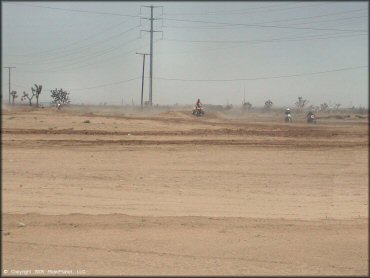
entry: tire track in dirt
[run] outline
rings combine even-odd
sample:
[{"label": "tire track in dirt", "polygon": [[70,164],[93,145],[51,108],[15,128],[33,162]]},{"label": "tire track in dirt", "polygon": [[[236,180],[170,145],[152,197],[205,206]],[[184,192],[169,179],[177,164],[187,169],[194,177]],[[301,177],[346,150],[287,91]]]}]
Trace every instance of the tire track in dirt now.
[{"label": "tire track in dirt", "polygon": [[106,248],[86,246],[70,245],[59,244],[43,243],[37,243],[25,241],[9,241],[5,240],[4,243],[16,244],[23,245],[28,245],[41,246],[61,248],[71,248],[93,250],[110,252],[127,253],[134,253],[142,255],[150,255],[167,256],[188,258],[205,259],[233,260],[254,262],[267,263],[284,264],[289,265],[293,264],[288,262],[269,260],[261,260],[249,258],[233,257],[209,256],[191,255],[165,252],[149,251],[136,250],[120,248]]},{"label": "tire track in dirt", "polygon": [[311,129],[295,127],[294,129],[270,128],[263,127],[266,129],[253,129],[239,128],[233,129],[229,128],[209,129],[195,129],[184,131],[117,131],[95,130],[74,130],[73,128],[56,130],[50,129],[4,129],[0,132],[4,134],[35,134],[74,135],[107,135],[114,136],[132,134],[130,135],[147,136],[179,136],[224,135],[236,135],[265,136],[288,137],[295,137],[326,138],[342,136],[351,137],[367,137],[367,134],[363,132],[347,132],[339,130],[321,129]]},{"label": "tire track in dirt", "polygon": [[353,148],[361,148],[368,145],[367,141],[358,142],[346,141],[312,141],[286,140],[236,140],[232,139],[228,140],[206,140],[208,139],[184,140],[180,139],[176,140],[146,140],[138,139],[132,140],[128,139],[106,140],[80,140],[76,139],[66,140],[61,140],[57,139],[53,140],[42,139],[40,140],[3,140],[3,145],[7,145],[21,147],[23,146],[28,148],[32,146],[45,146],[56,147],[67,146],[92,146],[115,145],[214,145],[212,146],[220,145],[222,146],[229,145],[259,147],[274,147],[297,148],[319,148],[323,147],[336,148],[344,148],[348,147]]}]

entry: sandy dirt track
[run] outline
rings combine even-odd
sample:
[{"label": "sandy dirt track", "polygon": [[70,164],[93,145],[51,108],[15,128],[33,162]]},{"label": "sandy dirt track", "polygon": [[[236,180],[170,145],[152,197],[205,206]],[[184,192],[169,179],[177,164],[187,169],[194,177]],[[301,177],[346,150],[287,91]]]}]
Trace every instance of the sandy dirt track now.
[{"label": "sandy dirt track", "polygon": [[308,125],[303,122],[285,124],[268,117],[231,118],[217,113],[209,113],[203,118],[194,118],[189,112],[175,111],[149,115],[129,115],[82,113],[66,109],[62,111],[47,108],[32,111],[5,109],[2,116],[2,172],[3,224],[2,239],[3,271],[38,270],[59,270],[72,271],[74,275],[315,275],[368,275],[368,119],[322,120],[316,125]]}]

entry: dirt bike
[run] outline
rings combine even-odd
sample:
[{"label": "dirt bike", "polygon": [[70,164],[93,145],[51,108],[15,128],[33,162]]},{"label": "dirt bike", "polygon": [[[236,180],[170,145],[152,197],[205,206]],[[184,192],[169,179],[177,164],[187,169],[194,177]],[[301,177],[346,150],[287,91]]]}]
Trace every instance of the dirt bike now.
[{"label": "dirt bike", "polygon": [[308,116],[307,119],[307,123],[311,123],[316,124],[316,118],[314,114],[312,114]]},{"label": "dirt bike", "polygon": [[288,123],[292,122],[292,119],[291,114],[286,114],[285,117],[285,122],[290,122]]},{"label": "dirt bike", "polygon": [[192,110],[192,114],[198,117],[203,116],[204,116],[204,110],[200,107],[194,107],[193,112]]}]

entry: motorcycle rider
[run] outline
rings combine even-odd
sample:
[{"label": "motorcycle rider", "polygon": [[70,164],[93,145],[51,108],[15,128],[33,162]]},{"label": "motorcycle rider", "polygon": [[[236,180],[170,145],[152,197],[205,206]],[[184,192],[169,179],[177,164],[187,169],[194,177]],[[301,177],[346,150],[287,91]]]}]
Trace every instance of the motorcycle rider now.
[{"label": "motorcycle rider", "polygon": [[314,117],[314,113],[311,111],[309,111],[306,117],[309,118],[310,118],[312,114]]},{"label": "motorcycle rider", "polygon": [[287,108],[285,111],[285,120],[286,122],[291,121],[291,113],[290,108]]},{"label": "motorcycle rider", "polygon": [[197,109],[201,109],[202,104],[199,98],[198,99],[195,106]]},{"label": "motorcycle rider", "polygon": [[204,113],[202,109],[202,104],[200,100],[201,99],[198,99],[195,105],[194,109],[192,113],[194,114],[192,115],[200,116],[204,115]]},{"label": "motorcycle rider", "polygon": [[314,122],[315,118],[315,113],[314,115],[313,111],[309,111],[306,117],[308,122]]}]

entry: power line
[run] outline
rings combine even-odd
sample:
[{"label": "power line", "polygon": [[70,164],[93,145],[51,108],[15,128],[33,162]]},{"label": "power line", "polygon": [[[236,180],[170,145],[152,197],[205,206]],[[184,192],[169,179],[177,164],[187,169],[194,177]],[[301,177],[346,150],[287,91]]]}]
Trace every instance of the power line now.
[{"label": "power line", "polygon": [[288,26],[272,25],[266,25],[254,24],[240,23],[220,22],[212,21],[192,20],[182,19],[166,18],[162,18],[170,21],[189,22],[202,23],[217,24],[233,26],[244,26],[248,27],[269,28],[290,29],[314,30],[325,31],[333,31],[354,32],[362,32],[367,30],[355,30],[341,29],[325,28],[321,28],[301,27]]},{"label": "power line", "polygon": [[[100,43],[104,43],[113,38],[116,38],[125,34],[141,26],[138,25],[131,28],[120,33],[96,42],[83,46],[77,48],[71,51],[76,51],[90,49],[90,46],[95,46]],[[67,51],[67,53],[59,55],[56,56],[51,59],[47,59],[43,61],[37,61],[38,64],[48,64],[57,63],[59,59],[63,59],[70,56],[76,55],[76,53],[68,53]],[[85,54],[85,57],[96,57],[96,54],[99,54],[102,50],[95,52],[94,51],[93,55],[89,54],[86,56]],[[34,62],[27,61],[27,62],[20,63],[16,63],[16,64],[27,65],[31,64],[34,65]],[[125,42],[124,44],[120,44],[119,48],[120,47],[126,44]],[[105,51],[104,49],[103,52]]]},{"label": "power line", "polygon": [[[43,71],[45,71],[49,72],[49,71],[63,70],[63,68],[71,66],[76,65],[83,62],[89,61],[93,58],[95,58],[106,55],[107,54],[118,49],[123,46],[127,44],[135,41],[141,39],[137,37],[123,43],[110,48],[102,52],[100,51],[94,53],[90,53],[90,55],[88,56],[83,57],[84,59],[70,63],[57,67],[47,68],[49,69],[43,69]],[[64,70],[68,70],[70,69],[66,69]]]},{"label": "power line", "polygon": [[[326,5],[326,3],[322,4],[322,3],[318,4],[314,4],[303,6],[297,6],[284,8],[272,9],[266,9],[267,7],[262,7],[250,8],[234,10],[222,11],[215,12],[195,13],[165,13],[168,15],[180,15],[178,16],[185,15],[210,15],[231,14],[241,14],[254,13],[273,12],[287,10],[301,8],[306,8],[314,6],[319,6]],[[260,11],[254,11],[257,9],[264,9],[266,10]],[[279,5],[282,6],[289,5],[291,3],[287,4]],[[270,7],[274,6],[272,5],[268,7]]]},{"label": "power line", "polygon": [[117,13],[106,12],[92,11],[76,9],[70,9],[53,7],[36,5],[23,4],[19,3],[9,2],[5,2],[8,4],[25,6],[29,7],[40,8],[48,9],[65,11],[72,12],[76,12],[94,14],[106,15],[117,16],[122,16],[127,17],[140,18],[140,16],[138,15],[132,15]]},{"label": "power line", "polygon": [[[356,10],[346,11],[344,12],[332,13],[321,15],[306,17],[301,17],[288,19],[269,21],[259,22],[255,22],[251,24],[262,24],[278,22],[294,21],[299,20],[310,19],[314,18],[330,16],[335,15],[347,13],[351,13],[360,11],[364,11],[363,9],[360,9]],[[210,29],[225,29],[225,27],[230,30],[230,27],[235,27],[233,26],[228,25],[222,26],[166,26],[166,25],[162,27],[169,28],[178,28],[197,29],[201,28]],[[331,19],[323,21],[314,21],[302,23],[293,23],[287,24],[288,26],[295,25],[300,25],[314,23],[327,22],[334,21],[338,21],[351,19],[355,19],[367,17],[369,16],[357,16],[355,17],[339,18],[335,19]],[[240,26],[238,27],[242,27],[244,26]]]},{"label": "power line", "polygon": [[69,71],[78,69],[88,67],[92,65],[98,65],[111,64],[110,60],[111,61],[113,59],[117,59],[118,57],[122,57],[128,54],[130,54],[142,49],[148,46],[148,44],[146,44],[138,48],[136,48],[132,50],[122,53],[121,54],[112,56],[108,58],[105,58],[105,60],[101,62],[95,62],[86,64],[82,66],[73,67],[69,68],[56,69],[52,70],[53,69],[45,70],[40,70],[36,71],[28,70],[19,70],[23,72],[42,73],[52,73],[64,71]]},{"label": "power line", "polygon": [[107,83],[91,87],[79,88],[73,88],[69,90],[71,91],[77,91],[93,89],[98,88],[114,85],[125,83],[135,80],[142,78],[140,77],[134,77],[134,78],[118,81],[117,82]]},{"label": "power line", "polygon": [[364,11],[364,9],[354,9],[356,10],[343,11],[334,13],[330,13],[321,15],[317,15],[308,17],[301,17],[288,19],[278,20],[271,21],[265,22],[261,22],[258,24],[263,23],[261,24],[270,23],[280,22],[289,21],[293,21],[305,19],[309,19],[323,17],[331,16],[335,15],[351,13],[357,12]]},{"label": "power line", "polygon": [[249,10],[264,9],[269,7],[284,6],[288,5],[291,3],[287,3],[283,4],[277,4],[261,7],[254,7],[243,9],[232,10],[222,11],[213,11],[201,13],[165,13],[165,15],[203,15],[212,14],[225,13],[239,11],[244,10]]},{"label": "power line", "polygon": [[[366,35],[368,34],[353,34],[355,35],[350,35],[321,37],[294,38],[290,39],[284,38],[279,38],[262,40],[258,40],[247,42],[247,41],[240,43],[236,43],[235,45],[226,47],[220,47],[204,49],[198,49],[195,51],[199,52],[208,52],[222,50],[240,47],[241,45],[250,44],[276,43],[285,42],[292,42],[307,41],[320,40],[338,38],[353,37]],[[172,52],[159,52],[156,54],[161,55],[171,55],[187,53],[193,53],[194,51],[195,50],[186,50],[188,51]],[[177,42],[174,40],[169,40],[165,39],[161,41],[168,41],[173,42],[171,41]],[[191,44],[191,41],[187,41],[190,42]]]},{"label": "power line", "polygon": [[[134,77],[134,78],[118,81],[110,83],[107,83],[91,87],[77,88],[67,89],[70,91],[79,91],[93,89],[109,86],[114,85],[125,83],[142,78],[140,77]],[[26,88],[26,89],[31,87],[27,86],[29,87],[23,85],[17,84],[13,84],[19,87]],[[53,89],[50,88],[45,88],[48,91]]]},{"label": "power line", "polygon": [[[287,41],[298,41],[311,40],[320,39],[339,38],[346,37],[363,36],[368,34],[369,33],[357,34],[345,35],[339,36],[344,33],[335,33],[337,34],[327,35],[316,35],[297,37],[286,37],[269,39],[253,40],[239,40],[235,41],[219,40],[192,40],[170,39],[164,39],[165,41],[178,42],[200,43],[241,43],[245,44],[250,43],[255,44],[268,42]],[[333,36],[335,35],[340,35],[338,36]]]},{"label": "power line", "polygon": [[[314,24],[318,23],[327,22],[342,21],[346,21],[351,19],[368,18],[368,16],[359,16],[355,17],[351,17],[335,19],[326,20],[316,21],[304,22],[300,23],[296,23],[293,25],[303,25],[310,24],[314,23]],[[293,24],[289,24],[287,25],[291,25]]]},{"label": "power line", "polygon": [[274,79],[285,78],[303,76],[322,74],[327,73],[343,71],[352,70],[363,68],[368,68],[368,66],[356,66],[358,67],[354,67],[340,68],[331,70],[315,72],[285,75],[276,76],[264,77],[247,78],[227,79],[188,79],[170,78],[166,78],[158,77],[154,79],[164,80],[175,81],[196,82],[227,82],[240,81],[255,80]]},{"label": "power line", "polygon": [[70,46],[76,45],[93,37],[95,37],[105,33],[106,32],[115,28],[129,21],[130,19],[122,21],[117,24],[111,26],[105,29],[104,29],[98,33],[91,35],[85,38],[57,48],[46,50],[40,52],[36,52],[24,54],[9,54],[9,56],[33,56],[52,52],[57,51],[61,49],[64,49]]}]

